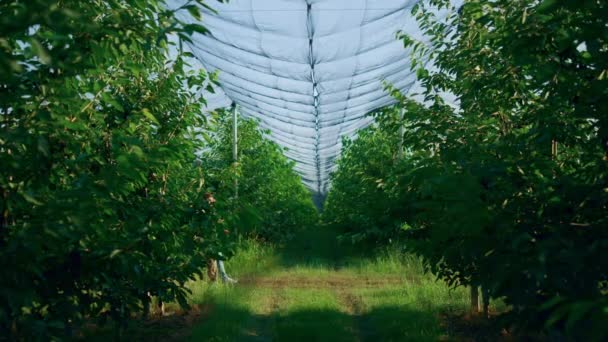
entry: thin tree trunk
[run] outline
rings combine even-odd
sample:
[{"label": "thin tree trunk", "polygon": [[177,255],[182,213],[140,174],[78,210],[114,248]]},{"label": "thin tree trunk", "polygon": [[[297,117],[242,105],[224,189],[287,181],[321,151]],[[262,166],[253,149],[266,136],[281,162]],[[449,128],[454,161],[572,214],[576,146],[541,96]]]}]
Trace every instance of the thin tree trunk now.
[{"label": "thin tree trunk", "polygon": [[489,291],[484,287],[481,288],[482,296],[482,311],[485,318],[488,318],[489,316],[489,304],[490,300]]},{"label": "thin tree trunk", "polygon": [[207,262],[207,274],[210,282],[215,282],[217,279],[218,270],[217,269],[217,264],[215,260],[213,259],[209,259]]},{"label": "thin tree trunk", "polygon": [[470,291],[471,296],[470,309],[472,314],[477,314],[479,311],[479,294],[478,287],[476,286],[471,286]]}]

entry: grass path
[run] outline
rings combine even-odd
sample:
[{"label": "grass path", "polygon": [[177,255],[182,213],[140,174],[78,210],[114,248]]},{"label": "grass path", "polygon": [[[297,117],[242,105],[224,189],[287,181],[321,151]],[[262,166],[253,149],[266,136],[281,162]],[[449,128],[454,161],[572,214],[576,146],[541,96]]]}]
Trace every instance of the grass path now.
[{"label": "grass path", "polygon": [[192,302],[205,311],[187,338],[182,335],[177,339],[200,341],[435,341],[447,338],[439,319],[440,313],[448,311],[464,311],[468,302],[463,290],[451,291],[443,284],[424,274],[421,265],[416,259],[389,251],[375,255],[363,256],[339,245],[331,232],[315,231],[303,234],[286,248],[278,249],[250,243],[226,264],[229,272],[240,280],[236,286],[210,285],[203,281],[190,284],[193,291]]},{"label": "grass path", "polygon": [[[236,256],[225,263],[229,274],[240,281],[234,286],[200,280],[190,283],[192,310],[185,312],[175,303],[167,303],[167,316],[155,316],[145,320],[135,318],[130,324],[124,340],[133,341],[332,341],[501,341],[502,331],[485,321],[472,323],[458,317],[467,311],[469,299],[465,289],[450,290],[445,284],[424,273],[420,260],[390,248],[375,253],[346,247],[336,241],[336,234],[330,231],[317,230],[302,233],[284,247],[275,247],[248,241],[243,242]],[[100,328],[94,325],[82,340],[107,342],[113,335],[110,327]],[[498,310],[504,310],[504,305],[499,304]]]}]

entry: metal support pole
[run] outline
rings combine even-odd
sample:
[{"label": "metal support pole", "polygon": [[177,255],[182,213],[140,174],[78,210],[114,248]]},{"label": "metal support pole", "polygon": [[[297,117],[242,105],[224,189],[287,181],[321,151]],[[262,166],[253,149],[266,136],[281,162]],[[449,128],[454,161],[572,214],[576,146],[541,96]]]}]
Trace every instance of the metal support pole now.
[{"label": "metal support pole", "polygon": [[404,135],[405,131],[403,119],[404,119],[405,109],[401,107],[399,117],[400,119],[399,124],[400,122],[399,131],[399,142],[397,156],[398,159],[402,159],[404,151],[403,152]]},{"label": "metal support pole", "polygon": [[[238,163],[238,112],[237,105],[233,102],[232,109],[233,128],[232,130],[233,135],[232,139],[233,147],[233,164],[235,171]],[[235,199],[238,199],[238,178],[235,174],[234,183],[234,193]]]}]

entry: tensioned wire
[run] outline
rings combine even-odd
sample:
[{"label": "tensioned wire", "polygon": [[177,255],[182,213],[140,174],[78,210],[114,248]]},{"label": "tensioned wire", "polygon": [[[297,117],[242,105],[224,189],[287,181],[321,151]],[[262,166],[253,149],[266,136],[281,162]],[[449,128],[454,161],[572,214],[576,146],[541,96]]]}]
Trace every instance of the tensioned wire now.
[{"label": "tensioned wire", "polygon": [[306,24],[307,28],[309,43],[309,50],[310,72],[312,84],[313,105],[314,111],[315,135],[315,141],[314,145],[317,180],[317,192],[321,192],[322,183],[321,176],[321,166],[319,146],[320,144],[319,107],[319,95],[315,71],[315,65],[313,45],[314,33],[314,29],[312,23],[312,4],[307,1],[307,20]]},{"label": "tensioned wire", "polygon": [[[337,11],[393,11],[402,10],[405,8],[368,8],[370,9],[362,8],[326,8],[322,9],[311,9],[310,12]],[[217,10],[217,12],[307,12],[307,9],[253,9],[251,10]]]}]

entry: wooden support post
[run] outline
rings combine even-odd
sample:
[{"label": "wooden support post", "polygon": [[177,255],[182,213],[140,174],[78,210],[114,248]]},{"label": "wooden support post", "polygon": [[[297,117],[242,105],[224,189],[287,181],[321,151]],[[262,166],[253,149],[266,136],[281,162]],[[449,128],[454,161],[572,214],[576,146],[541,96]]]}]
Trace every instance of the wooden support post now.
[{"label": "wooden support post", "polygon": [[556,140],[552,140],[552,146],[551,151],[552,159],[555,159],[557,157],[558,151],[558,142]]},{"label": "wooden support post", "polygon": [[208,259],[207,262],[207,274],[209,282],[215,282],[217,279],[218,270],[217,267],[217,263],[215,259]]}]

